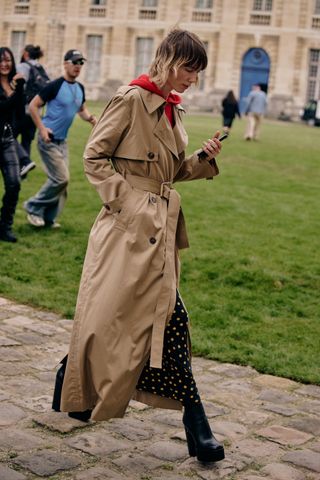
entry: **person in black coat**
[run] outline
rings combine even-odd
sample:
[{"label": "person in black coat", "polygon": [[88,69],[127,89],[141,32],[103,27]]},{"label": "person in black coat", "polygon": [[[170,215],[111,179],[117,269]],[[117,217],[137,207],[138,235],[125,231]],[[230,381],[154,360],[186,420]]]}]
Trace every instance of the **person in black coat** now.
[{"label": "person in black coat", "polygon": [[18,241],[12,231],[12,226],[20,189],[20,168],[15,137],[16,131],[15,131],[17,119],[20,117],[24,110],[24,80],[21,74],[17,74],[13,55],[11,50],[6,47],[0,47],[0,167],[4,182],[4,194],[2,200],[2,205],[0,211],[0,240],[11,242]]},{"label": "person in black coat", "polygon": [[241,114],[240,114],[238,102],[236,99],[232,90],[230,90],[222,101],[222,106],[223,126],[223,130],[228,134],[232,126],[233,121],[236,115],[238,115],[240,119],[241,118]]}]

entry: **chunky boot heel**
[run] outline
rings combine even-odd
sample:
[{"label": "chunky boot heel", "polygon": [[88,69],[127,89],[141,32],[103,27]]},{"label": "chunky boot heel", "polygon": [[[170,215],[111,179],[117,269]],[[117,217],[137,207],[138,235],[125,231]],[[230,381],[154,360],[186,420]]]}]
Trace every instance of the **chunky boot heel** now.
[{"label": "chunky boot heel", "polygon": [[57,372],[56,377],[54,392],[53,396],[52,409],[58,412],[60,412],[61,395],[64,377],[67,363],[67,355],[62,359],[61,363],[62,365]]},{"label": "chunky boot heel", "polygon": [[224,447],[217,441],[213,435],[203,407],[201,403],[191,405],[187,405],[184,412],[183,421],[185,427],[189,452],[190,456],[196,456],[199,461],[204,462],[216,462],[225,459]]},{"label": "chunky boot heel", "polygon": [[189,454],[191,457],[195,457],[196,455],[196,449],[194,441],[192,436],[189,432],[185,426],[185,428],[186,437],[188,448]]}]

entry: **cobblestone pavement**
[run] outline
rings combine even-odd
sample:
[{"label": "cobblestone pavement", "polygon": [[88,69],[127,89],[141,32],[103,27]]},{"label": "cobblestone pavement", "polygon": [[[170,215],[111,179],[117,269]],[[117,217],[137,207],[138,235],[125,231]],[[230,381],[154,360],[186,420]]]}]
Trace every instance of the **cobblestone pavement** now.
[{"label": "cobblestone pavement", "polygon": [[199,358],[194,359],[194,372],[213,429],[218,439],[225,444],[226,460],[213,464],[204,465],[188,457],[180,412],[149,408],[136,402],[132,402],[124,419],[116,419],[106,422],[84,424],[63,414],[50,411],[56,365],[66,352],[72,323],[54,314],[38,310],[0,298],[0,354],[1,376],[0,399],[0,480],[29,480],[44,477],[54,480],[70,479],[79,480],[102,479],[125,480],[176,480],[180,479],[205,480],[223,479],[228,480],[320,480],[320,387],[300,384],[286,379],[260,374],[251,368],[219,363]]}]

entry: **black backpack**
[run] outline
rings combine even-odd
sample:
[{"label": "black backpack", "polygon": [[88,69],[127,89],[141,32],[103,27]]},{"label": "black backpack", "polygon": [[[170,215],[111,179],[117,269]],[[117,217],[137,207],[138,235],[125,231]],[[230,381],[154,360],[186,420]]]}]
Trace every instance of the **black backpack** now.
[{"label": "black backpack", "polygon": [[26,102],[29,104],[36,94],[37,95],[50,81],[50,80],[46,72],[43,67],[39,63],[38,65],[34,65],[26,61],[30,67],[29,78],[26,84],[25,89]]}]

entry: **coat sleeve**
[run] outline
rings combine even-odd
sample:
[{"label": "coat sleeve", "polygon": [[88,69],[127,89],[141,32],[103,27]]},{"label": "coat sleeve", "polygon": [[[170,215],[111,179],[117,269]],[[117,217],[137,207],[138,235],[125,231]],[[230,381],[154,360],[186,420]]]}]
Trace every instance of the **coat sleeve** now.
[{"label": "coat sleeve", "polygon": [[124,177],[115,171],[111,159],[114,152],[124,136],[129,125],[130,121],[130,108],[122,95],[116,95],[106,107],[102,115],[93,130],[86,146],[84,154],[84,169],[89,181],[97,190],[104,204],[112,211],[119,211],[125,198],[132,189]]},{"label": "coat sleeve", "polygon": [[183,159],[183,161],[176,175],[175,174],[174,182],[182,181],[186,181],[206,178],[207,179],[211,179],[215,176],[219,174],[219,170],[217,165],[215,159],[208,162],[207,160],[199,160],[198,153],[202,150],[198,150],[191,155]]}]

